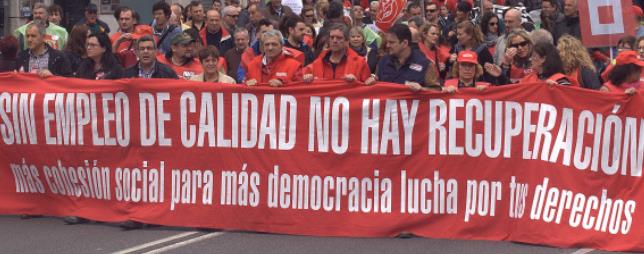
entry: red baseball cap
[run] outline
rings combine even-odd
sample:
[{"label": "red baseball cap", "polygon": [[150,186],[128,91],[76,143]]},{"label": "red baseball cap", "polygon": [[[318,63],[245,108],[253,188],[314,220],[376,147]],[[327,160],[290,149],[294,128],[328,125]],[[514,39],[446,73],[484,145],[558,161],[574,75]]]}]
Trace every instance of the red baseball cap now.
[{"label": "red baseball cap", "polygon": [[476,64],[478,64],[477,55],[475,52],[467,50],[463,50],[465,51],[460,51],[457,58],[457,62],[461,63],[462,62]]},{"label": "red baseball cap", "polygon": [[644,12],[640,7],[636,5],[632,5],[632,11],[635,16],[640,18],[644,16]]},{"label": "red baseball cap", "polygon": [[633,64],[635,64],[641,67],[644,67],[644,61],[640,60],[638,52],[637,52],[633,50],[627,50],[619,53],[616,58],[616,65]]}]

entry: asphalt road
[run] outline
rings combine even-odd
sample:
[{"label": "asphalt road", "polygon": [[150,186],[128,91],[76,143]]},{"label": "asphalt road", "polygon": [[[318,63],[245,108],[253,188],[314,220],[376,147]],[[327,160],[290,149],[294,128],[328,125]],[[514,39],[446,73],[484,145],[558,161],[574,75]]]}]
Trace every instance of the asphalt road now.
[{"label": "asphalt road", "polygon": [[0,253],[5,254],[44,253],[48,254],[55,253],[67,254],[86,253],[115,253],[119,254],[152,253],[237,253],[250,254],[254,253],[269,254],[322,253],[327,254],[344,253],[407,253],[461,253],[494,254],[515,253],[538,254],[596,254],[608,252],[586,249],[564,249],[507,242],[452,240],[417,238],[347,238],[298,236],[244,232],[214,231],[200,231],[188,228],[154,227],[135,230],[124,230],[114,224],[94,223],[75,225],[65,225],[61,219],[48,217],[23,220],[16,216],[0,216]]}]

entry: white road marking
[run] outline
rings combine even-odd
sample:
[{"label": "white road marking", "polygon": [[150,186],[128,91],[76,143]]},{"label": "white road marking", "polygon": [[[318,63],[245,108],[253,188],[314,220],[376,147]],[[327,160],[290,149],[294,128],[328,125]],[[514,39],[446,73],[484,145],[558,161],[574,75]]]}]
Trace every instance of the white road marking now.
[{"label": "white road marking", "polygon": [[211,233],[194,238],[188,239],[188,240],[172,244],[172,245],[165,246],[161,248],[153,250],[143,253],[144,254],[156,254],[165,252],[171,250],[194,243],[211,238],[217,237],[222,235],[225,233],[221,232],[214,232],[212,233]]},{"label": "white road marking", "polygon": [[594,249],[582,249],[584,248],[577,250],[569,254],[584,254],[594,251]]},{"label": "white road marking", "polygon": [[139,245],[113,253],[114,254],[125,254],[136,251],[140,250],[156,245],[171,241],[188,236],[193,234],[200,233],[197,231],[191,231],[183,233],[164,238],[154,241],[146,243]]}]

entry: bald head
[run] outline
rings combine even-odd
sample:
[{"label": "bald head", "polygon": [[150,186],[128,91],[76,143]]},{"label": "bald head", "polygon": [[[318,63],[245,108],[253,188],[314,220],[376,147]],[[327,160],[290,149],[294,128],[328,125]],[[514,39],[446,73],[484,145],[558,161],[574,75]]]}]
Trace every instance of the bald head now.
[{"label": "bald head", "polygon": [[519,10],[512,8],[505,13],[504,20],[504,22],[509,31],[510,31],[522,28],[521,23],[522,25],[521,13]]}]

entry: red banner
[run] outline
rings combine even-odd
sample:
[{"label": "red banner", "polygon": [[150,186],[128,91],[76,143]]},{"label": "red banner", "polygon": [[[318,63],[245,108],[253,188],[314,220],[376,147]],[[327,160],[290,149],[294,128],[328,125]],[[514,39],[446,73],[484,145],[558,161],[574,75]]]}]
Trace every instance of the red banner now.
[{"label": "red banner", "polygon": [[642,164],[644,153],[643,96],[608,93],[541,84],[500,86],[483,91],[463,89],[453,95],[433,92],[413,93],[401,85],[381,84],[371,87],[332,82],[274,88],[225,85],[173,80],[135,80],[99,81],[58,78],[40,79],[32,75],[0,74],[0,214],[74,215],[101,221],[116,222],[130,219],[153,224],[257,231],[309,235],[378,237],[393,236],[405,231],[424,237],[515,241],[565,247],[582,247],[627,251],[644,251],[643,211]]}]

